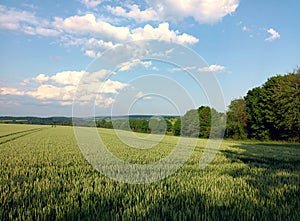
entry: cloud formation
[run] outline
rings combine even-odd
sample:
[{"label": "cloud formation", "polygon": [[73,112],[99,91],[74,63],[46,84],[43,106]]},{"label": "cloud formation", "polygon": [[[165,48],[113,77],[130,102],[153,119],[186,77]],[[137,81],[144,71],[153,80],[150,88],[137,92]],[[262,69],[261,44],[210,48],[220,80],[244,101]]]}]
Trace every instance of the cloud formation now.
[{"label": "cloud formation", "polygon": [[51,25],[46,19],[38,18],[32,13],[27,11],[21,10],[0,5],[0,29],[2,29],[21,32],[30,35],[54,36],[55,36],[59,35],[59,31],[52,28]]},{"label": "cloud formation", "polygon": [[[117,92],[128,85],[118,81],[107,79],[105,78],[113,73],[108,70],[102,70],[92,73],[88,73],[84,71],[67,71],[59,72],[51,76],[41,74],[31,79],[34,82],[39,84],[36,88],[32,87],[28,90],[21,90],[17,88],[7,87],[0,87],[0,95],[29,96],[43,102],[41,103],[56,101],[60,106],[72,105],[75,93],[76,92],[76,102],[82,105],[87,105],[94,101],[98,105],[106,108],[114,102],[114,99],[110,95],[119,93]],[[78,85],[80,82],[80,89],[78,92]]]},{"label": "cloud formation", "polygon": [[[160,22],[159,24],[146,24],[143,26],[136,26],[116,25],[110,20],[102,18],[91,12],[82,15],[74,15],[64,18],[56,16],[51,20],[42,18],[31,12],[0,5],[0,29],[24,33],[28,35],[32,35],[52,37],[59,37],[59,42],[66,46],[80,47],[84,54],[90,57],[97,57],[106,50],[112,48],[121,43],[136,40],[157,40],[183,44],[196,44],[199,40],[197,37],[171,29],[169,23],[165,21],[161,22],[160,18],[153,8],[149,8],[144,10],[140,10],[138,5],[127,5],[128,11],[121,7],[107,7],[111,12],[117,15],[133,19],[139,21],[155,20]],[[88,7],[95,7],[103,2],[101,1],[96,1],[82,0],[81,2]]]},{"label": "cloud formation", "polygon": [[201,24],[210,24],[215,23],[223,19],[222,18],[235,12],[239,5],[239,0],[224,0],[220,1],[216,0],[151,0],[147,0],[148,6],[145,10],[141,10],[138,5],[134,4],[125,6],[126,8],[119,6],[114,7],[108,6],[108,10],[113,14],[117,16],[120,16],[131,19],[134,19],[139,22],[154,21],[174,21],[183,20],[184,18],[193,17],[195,21]]},{"label": "cloud formation", "polygon": [[108,6],[107,9],[113,14],[117,16],[125,17],[126,18],[133,19],[139,22],[152,21],[159,21],[160,19],[159,13],[158,15],[157,12],[151,8],[148,8],[144,10],[140,10],[139,6],[135,4],[134,4],[132,5],[127,6],[129,10],[128,11],[124,8],[119,6],[115,7]]},{"label": "cloud formation", "polygon": [[209,65],[211,66],[200,68],[199,71],[202,72],[219,72],[224,70],[225,68],[224,66],[218,65]]},{"label": "cloud formation", "polygon": [[280,38],[280,34],[275,30],[272,28],[268,29],[267,31],[271,36],[265,39],[266,41],[270,41],[270,42]]},{"label": "cloud formation", "polygon": [[104,0],[80,0],[80,2],[86,6],[88,8],[93,8],[101,4]]}]

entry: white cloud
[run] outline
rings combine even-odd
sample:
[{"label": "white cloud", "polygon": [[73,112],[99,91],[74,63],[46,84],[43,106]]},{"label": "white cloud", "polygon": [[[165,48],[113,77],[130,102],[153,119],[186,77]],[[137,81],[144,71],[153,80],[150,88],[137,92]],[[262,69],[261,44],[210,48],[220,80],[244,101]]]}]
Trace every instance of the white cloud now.
[{"label": "white cloud", "polygon": [[0,88],[0,94],[3,95],[14,95],[21,96],[25,94],[23,91],[19,91],[18,89],[14,88],[7,87],[4,87]]},{"label": "white cloud", "polygon": [[98,106],[106,108],[110,107],[115,101],[114,99],[110,97],[108,98],[104,98],[103,96],[99,95],[98,95],[95,101],[95,105]]},{"label": "white cloud", "polygon": [[159,24],[157,28],[155,28],[148,24],[143,27],[145,28],[137,28],[132,30],[131,38],[134,40],[141,40],[154,39],[164,41],[177,43],[184,44],[194,44],[198,42],[200,40],[195,37],[184,33],[180,35],[178,31],[170,30],[169,28],[169,24],[165,22],[166,23],[163,23]]},{"label": "white cloud", "polygon": [[93,8],[101,4],[104,0],[80,0],[80,2],[86,6],[88,8]]},{"label": "white cloud", "polygon": [[47,76],[44,74],[39,74],[37,77],[33,78],[33,80],[39,83],[41,83],[45,82],[49,80],[49,76]]},{"label": "white cloud", "polygon": [[46,36],[56,36],[60,34],[60,32],[56,30],[48,28],[38,27],[36,28],[34,33],[39,35]]},{"label": "white cloud", "polygon": [[[95,45],[101,48],[110,48],[114,47],[113,41],[118,42],[122,42],[132,40],[148,40],[153,39],[166,41],[168,42],[193,44],[199,41],[196,37],[186,34],[187,33],[180,34],[179,31],[170,30],[169,25],[167,22],[159,24],[157,28],[154,27],[148,24],[143,27],[139,27],[131,30],[129,27],[115,26],[110,24],[110,23],[95,19],[97,18],[92,14],[87,14],[83,16],[72,16],[65,19],[60,18],[56,17],[54,23],[53,21],[53,26],[57,28],[57,30],[63,31],[70,34],[81,35],[89,35],[96,36],[102,40],[97,40],[93,38],[82,40],[84,39],[71,39],[72,41],[67,40],[66,45],[87,45],[85,46]],[[88,54],[93,55],[90,51]]]},{"label": "white cloud", "polygon": [[119,66],[118,72],[119,71],[127,71],[133,69],[134,67],[141,66],[147,68],[151,66],[152,64],[152,62],[150,61],[142,61],[139,59],[134,59],[134,60],[127,62],[121,63]]},{"label": "white cloud", "polygon": [[243,31],[249,31],[248,27],[244,26],[242,28]]},{"label": "white cloud", "polygon": [[30,80],[28,79],[24,79],[20,84],[20,85],[25,86],[29,84],[30,82]]},{"label": "white cloud", "polygon": [[200,68],[199,71],[204,72],[217,72],[222,71],[226,68],[224,66],[216,65],[211,65],[207,67]]},{"label": "white cloud", "polygon": [[268,29],[267,31],[271,36],[265,39],[267,41],[273,41],[279,38],[280,38],[280,34],[275,30],[272,28]]},{"label": "white cloud", "polygon": [[160,20],[159,16],[156,12],[156,11],[151,8],[146,9],[142,11],[139,9],[138,5],[137,5],[133,4],[135,5],[130,5],[127,7],[131,10],[127,12],[124,8],[120,7],[121,6],[113,7],[109,6],[107,7],[110,12],[115,15],[137,20],[138,21],[156,21]]},{"label": "white cloud", "polygon": [[143,92],[141,91],[139,91],[136,95],[135,97],[138,99],[146,100],[150,100],[154,98],[151,96],[145,96]]},{"label": "white cloud", "polygon": [[3,29],[17,31],[22,32],[26,34],[32,35],[53,36],[57,36],[60,32],[52,28],[50,23],[46,20],[41,18],[36,17],[33,13],[27,11],[23,11],[21,10],[0,5],[0,29]]},{"label": "white cloud", "polygon": [[[51,75],[40,74],[34,78],[30,79],[40,84],[34,88],[32,87],[28,90],[22,91],[16,88],[4,87],[0,88],[0,95],[29,96],[41,101],[42,104],[46,104],[56,102],[62,106],[72,105],[75,93],[76,91],[75,103],[82,105],[89,105],[95,100],[98,93],[101,93],[96,101],[97,105],[106,108],[110,106],[115,100],[109,95],[119,93],[120,90],[128,86],[127,84],[117,81],[109,80],[111,79],[106,80],[108,76],[115,73],[109,70],[104,69],[91,73],[83,71],[65,71],[59,72],[51,76]],[[80,87],[76,86],[80,81]],[[25,81],[29,83],[29,80]]]},{"label": "white cloud", "polygon": [[86,55],[93,58],[97,57],[96,52],[92,50],[86,50],[85,52],[85,56]]},{"label": "white cloud", "polygon": [[31,96],[37,99],[42,100],[52,99],[60,97],[62,88],[57,87],[52,85],[44,84],[45,85],[41,85],[34,91],[30,91],[26,93],[26,94]]},{"label": "white cloud", "polygon": [[50,79],[56,83],[64,85],[77,85],[80,81],[85,72],[86,71],[64,71],[62,72],[56,73],[55,75],[50,77]]},{"label": "white cloud", "polygon": [[2,5],[0,5],[0,28],[5,29],[13,30],[17,30],[21,28],[22,26],[21,22],[22,23],[32,24],[37,25],[38,23],[38,21],[34,14],[30,13],[30,12],[18,10],[14,8],[10,8]]},{"label": "white cloud", "polygon": [[180,68],[176,68],[178,67],[170,69],[169,70],[172,74],[173,72],[188,71],[194,70],[198,67],[194,66],[187,66],[189,67]]},{"label": "white cloud", "polygon": [[62,101],[60,102],[59,102],[61,106],[68,106],[73,104],[73,102],[71,101]]},{"label": "white cloud", "polygon": [[93,58],[98,57],[102,54],[102,52],[109,49],[113,48],[118,44],[114,44],[110,41],[108,41],[98,40],[94,38],[90,38],[88,39],[82,40],[82,47],[85,52],[86,55]]},{"label": "white cloud", "polygon": [[157,13],[161,15],[163,19],[168,20],[168,19],[177,21],[188,17],[192,17],[199,23],[209,23],[209,24],[217,22],[227,15],[229,15],[235,12],[239,5],[239,0],[221,0],[223,1],[217,0],[150,0],[147,1],[153,10],[157,11]]},{"label": "white cloud", "polygon": [[100,93],[106,93],[117,94],[119,90],[129,85],[122,83],[118,81],[113,81],[109,79],[103,83],[102,87],[100,87]]},{"label": "white cloud", "polygon": [[106,40],[114,39],[117,40],[127,40],[130,35],[130,31],[128,27],[124,27],[120,26],[121,27],[114,26],[107,22],[99,20],[96,20],[95,14],[88,14],[81,16],[76,15],[63,19],[56,16],[53,25],[57,30],[64,31],[68,33],[77,34],[84,34],[82,35],[89,34],[96,35]]},{"label": "white cloud", "polygon": [[[196,44],[200,39],[186,33],[180,33],[179,31],[170,29],[169,23],[165,22],[160,24],[156,27],[148,24],[143,27],[130,28],[129,26],[117,26],[100,17],[96,17],[94,14],[90,13],[83,15],[76,15],[64,18],[59,17],[55,17],[52,22],[36,16],[34,13],[0,5],[0,29],[16,31],[31,35],[49,36],[50,37],[59,36],[62,44],[66,46],[73,46],[80,47],[84,54],[90,57],[96,57],[101,55],[105,50],[110,49],[123,42],[127,42],[133,40],[158,40],[184,44]],[[121,9],[123,8],[109,8],[120,15],[124,12],[124,16],[128,16],[136,19],[145,20],[157,20],[158,17],[155,11],[151,9],[140,10],[137,5],[127,6],[130,11],[128,12]],[[100,1],[84,1],[85,4],[90,4],[91,6],[100,3]]]},{"label": "white cloud", "polygon": [[142,96],[144,95],[142,91],[139,91],[136,95],[135,97],[138,98],[144,97]]}]

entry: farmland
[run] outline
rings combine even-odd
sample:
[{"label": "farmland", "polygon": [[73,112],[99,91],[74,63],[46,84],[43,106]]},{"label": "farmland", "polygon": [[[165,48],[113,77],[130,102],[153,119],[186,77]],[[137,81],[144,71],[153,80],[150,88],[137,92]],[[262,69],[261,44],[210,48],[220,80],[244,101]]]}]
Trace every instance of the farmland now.
[{"label": "farmland", "polygon": [[[77,145],[72,127],[62,127],[18,125],[0,125],[0,220],[151,220],[259,220],[263,219],[274,220],[300,220],[300,145],[287,143],[270,143],[223,141],[219,151],[212,163],[203,170],[199,170],[199,161],[207,140],[200,139],[191,157],[180,170],[171,176],[156,182],[136,185],[119,182],[108,178],[98,172],[86,161]],[[142,163],[157,160],[157,156],[165,157],[172,149],[172,145],[178,141],[177,137],[166,136],[160,146],[147,150],[130,149],[121,145],[111,129],[98,129],[103,139],[111,143],[110,150],[118,157],[128,161]]]}]

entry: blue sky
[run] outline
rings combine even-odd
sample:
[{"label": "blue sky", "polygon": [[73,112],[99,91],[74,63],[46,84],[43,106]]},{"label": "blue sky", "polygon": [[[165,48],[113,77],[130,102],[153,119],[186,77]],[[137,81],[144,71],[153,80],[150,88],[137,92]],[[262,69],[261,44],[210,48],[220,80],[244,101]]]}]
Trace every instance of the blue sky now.
[{"label": "blue sky", "polygon": [[[295,0],[282,1],[276,0],[184,0],[121,1],[87,0],[61,1],[56,0],[34,1],[22,1],[9,0],[0,2],[0,65],[1,69],[0,88],[0,115],[25,116],[72,116],[73,94],[78,92],[77,85],[85,74],[85,70],[98,60],[108,55],[106,51],[135,40],[147,40],[151,39],[174,44],[181,44],[199,54],[207,63],[205,74],[215,76],[222,90],[226,107],[232,99],[245,96],[248,90],[264,83],[269,77],[293,71],[299,65],[300,57],[299,1]],[[86,77],[90,82],[97,81],[103,90],[92,103],[95,104],[96,114],[121,114],[126,112],[117,112],[112,108],[119,106],[118,99],[125,96],[129,88],[136,88],[128,94],[136,98],[128,113],[143,114],[178,114],[172,97],[166,98],[168,94],[176,94],[179,90],[178,85],[188,92],[194,103],[185,106],[185,110],[202,105],[212,105],[205,90],[200,88],[186,75],[185,71],[169,64],[132,57],[128,62],[121,62],[118,71],[106,69],[100,66],[97,74]],[[170,83],[163,90],[150,93],[149,84],[155,85],[155,77],[157,81],[169,79]],[[88,107],[93,96],[81,96],[76,104],[81,107]],[[184,97],[177,96],[175,101],[182,104],[188,100]],[[202,68],[187,66],[186,70],[198,70]],[[146,76],[144,81],[134,81]],[[149,76],[154,77],[150,81]]]}]

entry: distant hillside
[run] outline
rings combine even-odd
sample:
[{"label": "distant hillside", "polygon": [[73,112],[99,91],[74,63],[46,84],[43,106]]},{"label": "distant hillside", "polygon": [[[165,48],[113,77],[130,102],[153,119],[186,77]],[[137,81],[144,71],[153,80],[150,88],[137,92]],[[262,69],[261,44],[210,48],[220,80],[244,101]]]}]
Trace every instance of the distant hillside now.
[{"label": "distant hillside", "polygon": [[[59,125],[72,126],[73,124],[72,119],[73,121],[72,117],[20,117],[4,116],[0,116],[0,123],[13,124],[27,124],[48,125]],[[113,116],[115,117],[107,116],[99,116],[95,117],[96,121],[103,119],[128,119],[126,118],[133,119],[145,119],[147,120],[156,116],[150,115],[130,115],[128,116]],[[76,118],[74,123],[78,126],[95,126],[95,123],[94,118]],[[179,116],[162,116],[167,119],[170,118],[176,118]]]},{"label": "distant hillside", "polygon": [[72,125],[72,118],[70,117],[49,117],[45,118],[39,117],[15,117],[7,116],[3,116],[1,117],[0,118],[0,123],[4,123],[23,124],[31,124],[50,125]]}]

